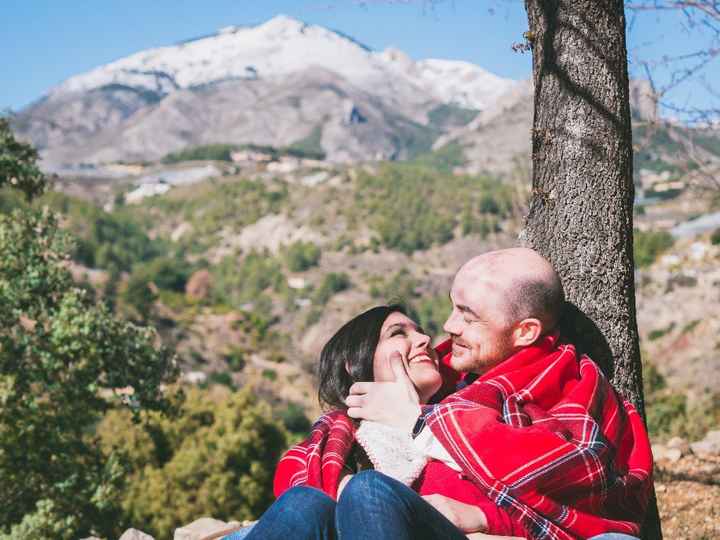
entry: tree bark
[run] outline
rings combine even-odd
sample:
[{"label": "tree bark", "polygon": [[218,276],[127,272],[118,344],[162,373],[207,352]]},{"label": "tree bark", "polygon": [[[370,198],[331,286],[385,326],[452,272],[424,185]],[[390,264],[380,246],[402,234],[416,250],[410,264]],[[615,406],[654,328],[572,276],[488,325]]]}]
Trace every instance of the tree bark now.
[{"label": "tree bark", "polygon": [[[623,0],[525,0],[529,23],[528,40],[532,46],[535,95],[532,137],[533,187],[530,209],[522,236],[524,244],[537,250],[550,260],[561,276],[569,307],[562,323],[565,334],[601,366],[621,394],[633,403],[644,416],[642,377],[634,293],[632,143]],[[644,533],[645,538],[662,538],[656,504],[653,496]]]}]

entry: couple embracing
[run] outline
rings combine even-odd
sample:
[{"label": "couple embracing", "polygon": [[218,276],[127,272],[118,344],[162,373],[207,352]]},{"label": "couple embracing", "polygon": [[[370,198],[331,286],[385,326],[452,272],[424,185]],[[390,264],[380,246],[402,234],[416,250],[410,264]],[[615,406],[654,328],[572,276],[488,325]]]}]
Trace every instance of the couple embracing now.
[{"label": "couple embracing", "polygon": [[309,437],[285,453],[276,470],[274,487],[277,500],[253,527],[227,538],[268,539],[460,540],[485,538],[572,539],[629,539],[638,537],[651,489],[652,459],[647,435],[640,414],[613,389],[598,367],[562,338],[556,327],[564,302],[563,288],[553,267],[533,250],[518,248],[485,253],[464,264],[455,277],[450,294],[453,309],[443,327],[451,338],[433,350],[430,337],[397,306],[377,306],[345,324],[323,348],[320,361],[320,401],[330,410],[316,422]]}]

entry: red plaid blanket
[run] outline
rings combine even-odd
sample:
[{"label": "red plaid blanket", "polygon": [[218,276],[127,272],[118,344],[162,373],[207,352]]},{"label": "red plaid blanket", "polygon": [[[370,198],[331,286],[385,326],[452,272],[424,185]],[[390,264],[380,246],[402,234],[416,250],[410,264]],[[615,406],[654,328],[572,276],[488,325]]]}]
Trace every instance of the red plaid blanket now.
[{"label": "red plaid blanket", "polygon": [[[587,357],[578,357],[573,346],[561,343],[556,335],[544,337],[536,346],[526,348],[485,374],[481,378],[438,403],[425,407],[427,424],[470,479],[492,500],[526,528],[528,538],[560,540],[589,537],[604,532],[621,532],[638,535],[651,488],[652,459],[649,442],[641,418],[632,405],[620,399],[596,365]],[[336,497],[337,483],[353,443],[353,424],[342,412],[334,412],[320,418],[307,440],[289,450],[279,463],[275,478],[275,495],[292,486],[304,484],[320,488]]]}]

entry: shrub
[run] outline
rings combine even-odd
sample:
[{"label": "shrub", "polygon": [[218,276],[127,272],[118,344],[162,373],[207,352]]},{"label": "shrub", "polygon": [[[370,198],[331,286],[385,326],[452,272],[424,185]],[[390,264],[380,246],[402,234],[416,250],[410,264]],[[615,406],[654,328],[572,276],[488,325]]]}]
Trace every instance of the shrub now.
[{"label": "shrub", "polygon": [[289,403],[286,408],[280,411],[279,417],[286,429],[292,433],[297,434],[306,434],[310,429],[312,424],[301,407],[294,403]]},{"label": "shrub", "polygon": [[409,304],[417,295],[416,289],[420,283],[413,277],[407,269],[402,269],[386,279],[379,276],[373,276],[370,280],[370,295],[374,298],[380,299],[386,303],[396,303]]},{"label": "shrub", "polygon": [[652,341],[659,339],[663,337],[672,331],[675,327],[675,323],[671,322],[667,327],[659,329],[655,329],[649,332],[648,337],[649,340]]},{"label": "shrub", "polygon": [[712,245],[720,245],[720,227],[716,229],[711,233],[710,240]]},{"label": "shrub", "polygon": [[636,229],[634,232],[634,257],[636,266],[641,267],[645,267],[651,265],[657,258],[661,254],[672,246],[674,242],[672,235],[666,231],[640,231]]},{"label": "shrub", "polygon": [[245,355],[243,350],[238,348],[233,348],[226,356],[225,354],[225,359],[230,369],[235,372],[243,370],[246,365]]},{"label": "shrub", "polygon": [[349,277],[344,273],[338,273],[333,272],[326,274],[320,285],[313,295],[313,303],[318,306],[324,306],[333,295],[349,288],[351,284]]},{"label": "shrub", "polygon": [[302,272],[307,270],[312,267],[317,266],[319,262],[321,254],[320,248],[316,245],[310,242],[297,241],[287,247],[285,254],[285,259],[289,270],[293,272]]},{"label": "shrub", "polygon": [[122,494],[122,504],[128,524],[137,524],[160,540],[171,538],[175,527],[196,520],[199,516],[210,515],[224,520],[257,518],[273,500],[272,481],[275,465],[287,443],[287,433],[280,423],[272,419],[270,408],[254,398],[250,389],[234,393],[222,386],[207,390],[191,389],[178,420],[170,422],[155,415],[147,415],[142,425],[134,425],[128,415],[120,412],[111,412],[97,429],[106,452],[112,449],[122,457],[129,471],[128,486]]},{"label": "shrub", "polygon": [[235,308],[240,308],[244,305],[251,302],[255,305],[256,311],[260,312],[259,305],[261,301],[263,292],[270,288],[278,289],[285,283],[285,279],[280,262],[268,253],[252,251],[247,256],[240,260],[235,256],[227,256],[211,269],[212,277],[212,297],[216,302],[226,304]]},{"label": "shrub", "polygon": [[424,329],[427,332],[432,336],[439,336],[442,332],[442,327],[451,312],[452,306],[448,295],[443,294],[427,297],[423,297],[413,304],[413,309],[417,316],[417,320]]}]

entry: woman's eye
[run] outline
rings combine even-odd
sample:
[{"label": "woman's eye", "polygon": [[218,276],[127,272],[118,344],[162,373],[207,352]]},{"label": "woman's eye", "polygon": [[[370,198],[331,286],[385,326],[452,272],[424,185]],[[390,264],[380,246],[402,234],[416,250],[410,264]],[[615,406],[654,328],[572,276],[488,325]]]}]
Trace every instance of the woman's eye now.
[{"label": "woman's eye", "polygon": [[400,329],[396,329],[391,333],[391,337],[396,337],[394,336],[400,335],[405,336],[406,334],[404,330]]}]

